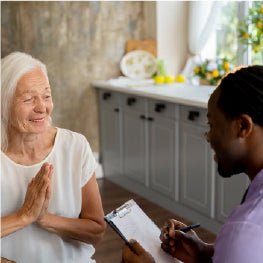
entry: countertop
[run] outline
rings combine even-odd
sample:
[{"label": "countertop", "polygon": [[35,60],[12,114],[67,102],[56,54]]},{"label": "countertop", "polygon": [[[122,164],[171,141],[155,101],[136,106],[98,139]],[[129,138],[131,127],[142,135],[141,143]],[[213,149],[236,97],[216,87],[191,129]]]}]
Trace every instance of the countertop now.
[{"label": "countertop", "polygon": [[190,106],[194,106],[203,108],[207,108],[207,103],[212,92],[215,90],[216,86],[193,85],[184,83],[160,84],[154,84],[151,79],[144,82],[133,83],[117,79],[113,79],[106,81],[96,81],[91,84],[96,88],[100,88],[111,91],[115,91],[154,99],[163,100],[169,102],[177,103]]}]

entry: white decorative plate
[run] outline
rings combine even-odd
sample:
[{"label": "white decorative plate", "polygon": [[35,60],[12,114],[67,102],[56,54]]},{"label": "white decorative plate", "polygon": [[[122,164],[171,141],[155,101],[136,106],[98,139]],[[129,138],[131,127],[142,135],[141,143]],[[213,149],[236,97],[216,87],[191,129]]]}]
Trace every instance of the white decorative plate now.
[{"label": "white decorative plate", "polygon": [[122,73],[126,76],[132,79],[140,80],[144,79],[151,78],[154,73],[156,72],[157,68],[156,59],[151,53],[144,51],[140,50],[136,50],[128,53],[122,58],[120,65]]}]

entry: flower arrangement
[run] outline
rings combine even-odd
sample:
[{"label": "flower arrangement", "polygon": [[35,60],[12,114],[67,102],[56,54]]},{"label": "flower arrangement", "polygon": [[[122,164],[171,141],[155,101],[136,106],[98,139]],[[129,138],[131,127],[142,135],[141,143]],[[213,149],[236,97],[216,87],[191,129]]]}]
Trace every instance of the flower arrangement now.
[{"label": "flower arrangement", "polygon": [[197,65],[197,66],[194,70],[194,76],[198,76],[202,79],[207,81],[210,85],[214,85],[218,83],[218,82],[225,74],[234,69],[234,66],[228,62],[227,58],[222,59],[218,58],[216,60],[212,60],[206,59],[203,64]]},{"label": "flower arrangement", "polygon": [[245,19],[240,22],[238,26],[238,31],[239,35],[238,35],[240,43],[244,44],[245,45],[251,45],[252,49],[255,53],[260,51],[263,47],[263,7],[262,2],[258,1],[260,2],[255,2],[254,7],[249,9],[249,12]]}]

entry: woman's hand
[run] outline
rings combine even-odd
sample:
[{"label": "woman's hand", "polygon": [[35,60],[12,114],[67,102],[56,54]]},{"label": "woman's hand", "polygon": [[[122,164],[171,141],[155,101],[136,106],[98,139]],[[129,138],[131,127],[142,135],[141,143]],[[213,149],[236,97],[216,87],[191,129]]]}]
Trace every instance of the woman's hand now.
[{"label": "woman's hand", "polygon": [[41,223],[41,221],[44,217],[45,216],[46,216],[49,203],[51,195],[51,186],[53,170],[53,165],[50,165],[49,168],[48,179],[49,177],[49,183],[47,187],[46,192],[45,200],[43,204],[42,209],[37,219],[37,222],[40,223]]},{"label": "woman's hand", "polygon": [[44,216],[40,219],[36,220],[42,228],[48,231],[55,233],[60,236],[64,238],[82,241],[88,244],[96,245],[102,238],[104,234],[106,227],[106,223],[104,219],[104,214],[102,206],[101,199],[97,182],[95,172],[89,181],[82,188],[82,201],[81,210],[79,218],[71,218],[59,216],[48,212],[44,212]]},{"label": "woman's hand", "polygon": [[186,233],[177,230],[187,226],[186,225],[178,221],[171,219],[169,219],[166,224],[161,230],[160,238],[162,242],[162,246],[163,250],[180,260],[184,262],[192,263],[205,262],[212,262],[211,258],[213,254],[213,245],[207,244],[200,239],[192,229]]},{"label": "woman's hand", "polygon": [[19,211],[18,214],[25,220],[27,224],[34,222],[41,219],[45,215],[49,202],[51,191],[51,178],[53,170],[53,166],[47,163],[44,163],[39,171],[29,184],[27,190],[23,206]]},{"label": "woman's hand", "polygon": [[130,242],[129,243],[132,249],[132,250],[130,249],[128,245],[124,245],[123,250],[122,259],[122,263],[155,263],[155,262],[152,256],[135,240],[130,240]]}]

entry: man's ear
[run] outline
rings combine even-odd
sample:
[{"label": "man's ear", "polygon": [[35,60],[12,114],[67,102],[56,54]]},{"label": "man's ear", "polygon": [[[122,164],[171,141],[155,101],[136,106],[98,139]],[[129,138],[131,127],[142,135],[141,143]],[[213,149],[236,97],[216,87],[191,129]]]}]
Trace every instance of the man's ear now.
[{"label": "man's ear", "polygon": [[239,137],[245,138],[246,137],[251,134],[251,133],[253,129],[253,124],[254,124],[252,119],[249,115],[245,114],[241,114],[237,119],[238,129],[238,133]]}]

